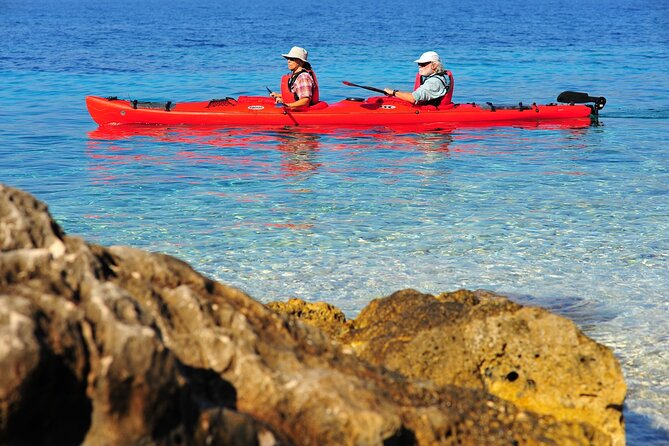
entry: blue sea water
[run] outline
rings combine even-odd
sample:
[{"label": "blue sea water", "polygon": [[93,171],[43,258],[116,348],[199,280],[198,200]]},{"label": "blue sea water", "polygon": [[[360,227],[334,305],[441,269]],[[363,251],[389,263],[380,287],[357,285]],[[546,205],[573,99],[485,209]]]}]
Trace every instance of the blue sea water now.
[{"label": "blue sea water", "polygon": [[[407,287],[429,292],[484,288],[505,294],[524,304],[540,305],[572,318],[589,336],[613,349],[623,366],[629,392],[625,408],[629,445],[669,444],[669,2],[638,0],[580,1],[464,0],[453,2],[367,1],[161,1],[5,0],[0,2],[0,182],[31,192],[45,202],[66,232],[103,245],[123,244],[176,255],[211,277],[238,287],[264,302],[292,297],[332,302],[353,318],[370,300]],[[390,129],[162,128],[98,129],[86,113],[84,97],[90,94],[147,100],[204,100],[223,96],[264,95],[266,84],[276,90],[286,67],[280,55],[296,44],[306,47],[319,76],[322,98],[332,103],[346,96],[365,96],[365,91],[343,86],[342,81],[410,90],[416,67],[412,62],[425,50],[437,50],[456,77],[455,102],[552,102],[562,90],[585,91],[609,99],[598,126],[579,128],[561,126],[468,128],[428,132]]]}]

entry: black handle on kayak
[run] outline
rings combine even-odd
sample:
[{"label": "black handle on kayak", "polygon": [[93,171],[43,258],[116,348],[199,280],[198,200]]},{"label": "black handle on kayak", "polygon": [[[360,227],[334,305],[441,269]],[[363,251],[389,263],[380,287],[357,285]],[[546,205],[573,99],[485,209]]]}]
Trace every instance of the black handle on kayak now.
[{"label": "black handle on kayak", "polygon": [[568,91],[564,91],[557,96],[557,102],[566,103],[595,103],[596,109],[601,109],[605,106],[606,102],[606,97],[591,97],[588,93]]},{"label": "black handle on kayak", "polygon": [[344,85],[356,87],[361,88],[372,91],[384,94],[385,95],[389,95],[383,90],[378,88],[367,86],[360,85],[352,83],[347,81],[343,81]]}]

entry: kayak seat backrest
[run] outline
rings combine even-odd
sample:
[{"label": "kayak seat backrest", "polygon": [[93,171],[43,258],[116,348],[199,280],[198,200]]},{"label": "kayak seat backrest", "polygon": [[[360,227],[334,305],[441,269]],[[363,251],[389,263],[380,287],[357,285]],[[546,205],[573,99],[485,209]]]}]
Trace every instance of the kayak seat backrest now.
[{"label": "kayak seat backrest", "polygon": [[450,70],[446,70],[446,75],[448,76],[449,80],[449,88],[447,93],[442,100],[441,105],[451,104],[454,91],[454,77],[451,71]]},{"label": "kayak seat backrest", "polygon": [[[452,103],[452,98],[454,90],[454,78],[452,72],[446,69],[445,74],[449,79],[449,88],[445,96],[443,96],[439,105],[441,107]],[[421,76],[418,72],[415,79],[414,90],[416,90],[421,84]]]}]

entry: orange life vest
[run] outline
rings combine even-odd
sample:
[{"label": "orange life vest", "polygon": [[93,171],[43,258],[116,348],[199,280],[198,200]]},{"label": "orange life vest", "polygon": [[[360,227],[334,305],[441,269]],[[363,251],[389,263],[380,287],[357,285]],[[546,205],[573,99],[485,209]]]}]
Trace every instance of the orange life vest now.
[{"label": "orange life vest", "polygon": [[[446,70],[444,75],[448,77],[450,83],[447,90],[447,93],[443,96],[434,100],[429,102],[429,104],[436,105],[446,105],[452,103],[452,98],[454,90],[454,77],[450,71]],[[416,76],[414,87],[414,91],[422,85],[427,77],[425,78],[418,73]]]},{"label": "orange life vest", "polygon": [[319,88],[317,79],[315,73],[311,70],[303,69],[296,73],[287,74],[282,77],[281,84],[281,92],[283,103],[293,102],[299,99],[296,94],[291,91],[291,88],[299,75],[305,72],[312,77],[313,81],[312,96],[311,96],[309,105],[312,106],[319,102],[320,102],[319,95]]}]

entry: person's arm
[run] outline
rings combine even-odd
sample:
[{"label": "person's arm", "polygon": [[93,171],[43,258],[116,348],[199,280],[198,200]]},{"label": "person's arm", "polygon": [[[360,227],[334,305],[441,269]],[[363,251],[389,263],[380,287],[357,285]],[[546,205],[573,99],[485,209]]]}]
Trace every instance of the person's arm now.
[{"label": "person's arm", "polygon": [[284,104],[282,99],[279,95],[279,97],[276,97],[276,103],[279,104],[283,104],[288,107],[293,108],[305,106],[309,104],[310,102],[310,97],[305,97],[293,102],[287,103]]},{"label": "person's arm", "polygon": [[389,96],[393,96],[413,104],[416,102],[411,92],[403,92],[398,90],[394,90],[389,88],[385,88],[384,90]]}]

